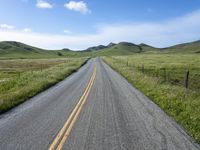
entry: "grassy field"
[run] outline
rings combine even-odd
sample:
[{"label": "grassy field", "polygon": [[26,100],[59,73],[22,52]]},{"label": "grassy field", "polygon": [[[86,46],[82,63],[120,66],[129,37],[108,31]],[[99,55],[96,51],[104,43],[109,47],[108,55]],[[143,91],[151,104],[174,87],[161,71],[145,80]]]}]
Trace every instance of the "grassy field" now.
[{"label": "grassy field", "polygon": [[170,54],[146,54],[139,55],[141,54],[137,55],[136,55],[128,57],[114,57],[116,58],[122,62],[126,63],[128,65],[133,67],[149,76],[155,77],[159,77],[160,82],[166,82],[175,85],[181,86],[185,87],[185,82],[186,74],[189,70],[189,75],[188,88],[192,90],[200,92],[200,55],[192,54],[178,54],[174,55]]},{"label": "grassy field", "polygon": [[4,112],[21,103],[40,92],[54,84],[62,80],[69,75],[78,69],[88,58],[68,58],[66,59],[32,59],[4,60],[0,60],[0,113]]},{"label": "grassy field", "polygon": [[[120,73],[131,83],[151,99],[158,105],[167,113],[171,116],[188,131],[188,133],[196,139],[199,144],[200,142],[200,55],[190,54],[137,54],[139,55],[108,57],[104,57],[104,60],[112,67]],[[185,78],[187,70],[191,71],[190,72],[189,77],[189,86],[187,90],[185,87]]]}]

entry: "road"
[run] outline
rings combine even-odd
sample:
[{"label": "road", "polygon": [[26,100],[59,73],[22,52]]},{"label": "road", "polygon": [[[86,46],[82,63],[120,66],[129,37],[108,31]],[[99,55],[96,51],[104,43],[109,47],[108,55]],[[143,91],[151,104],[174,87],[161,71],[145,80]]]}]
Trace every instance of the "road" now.
[{"label": "road", "polygon": [[58,84],[34,97],[8,112],[0,116],[0,150],[49,150],[53,149],[76,150],[199,150],[200,148],[194,141],[183,129],[168,116],[155,104],[131,85],[121,76],[104,63],[99,58],[95,58],[88,61],[88,63],[81,68],[75,73]]}]

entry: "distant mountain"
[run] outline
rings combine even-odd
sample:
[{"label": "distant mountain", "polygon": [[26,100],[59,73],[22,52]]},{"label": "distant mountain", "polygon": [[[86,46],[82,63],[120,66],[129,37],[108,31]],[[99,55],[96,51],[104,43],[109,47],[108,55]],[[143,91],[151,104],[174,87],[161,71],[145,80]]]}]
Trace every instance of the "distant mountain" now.
[{"label": "distant mountain", "polygon": [[106,47],[106,48],[101,49],[97,51],[92,51],[97,55],[101,55],[99,56],[106,55],[131,55],[135,53],[141,53],[153,51],[157,50],[156,48],[143,44],[138,45],[128,42],[121,42],[117,44],[111,43],[107,46]]},{"label": "distant mountain", "polygon": [[107,48],[117,45],[117,44],[111,42],[111,43],[107,45]]},{"label": "distant mountain", "polygon": [[100,50],[105,48],[107,47],[103,45],[99,45],[99,46],[90,47],[84,51],[88,52]]},{"label": "distant mountain", "polygon": [[165,48],[158,48],[142,43],[138,45],[128,42],[121,42],[117,44],[111,45],[109,47],[107,46],[104,48],[94,52],[97,55],[101,55],[99,56],[106,55],[131,55],[137,53],[200,53],[200,40],[198,41],[187,43],[177,45]]},{"label": "distant mountain", "polygon": [[90,47],[84,51],[88,52],[96,51],[100,50],[111,47],[117,45],[115,43],[111,43],[106,46],[102,45]]}]

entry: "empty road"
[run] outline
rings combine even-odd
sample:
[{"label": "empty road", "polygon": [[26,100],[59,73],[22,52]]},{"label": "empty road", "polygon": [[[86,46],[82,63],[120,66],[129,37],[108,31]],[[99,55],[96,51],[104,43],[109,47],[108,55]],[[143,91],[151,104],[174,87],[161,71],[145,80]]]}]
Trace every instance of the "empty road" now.
[{"label": "empty road", "polygon": [[88,61],[88,63],[81,68],[75,73],[58,84],[32,98],[19,106],[0,116],[0,150],[49,150],[59,149],[68,150],[200,150],[199,144],[195,144],[193,139],[176,123],[169,117],[156,105],[140,92],[127,82],[124,78],[114,71],[99,58],[95,58]]}]

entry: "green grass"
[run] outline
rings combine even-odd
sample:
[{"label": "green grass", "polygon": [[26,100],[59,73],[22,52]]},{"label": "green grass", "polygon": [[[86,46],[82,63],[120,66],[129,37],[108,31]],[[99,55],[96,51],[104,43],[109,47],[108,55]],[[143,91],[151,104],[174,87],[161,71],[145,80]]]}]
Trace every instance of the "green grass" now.
[{"label": "green grass", "polygon": [[68,49],[56,50],[46,50],[39,48],[27,45],[19,42],[9,41],[3,41],[5,42],[0,42],[0,59],[25,59],[52,58],[56,58],[77,57],[84,57],[89,56],[87,57],[100,56],[117,56],[134,55],[139,53],[152,54],[156,54],[161,53],[159,54],[173,53],[177,54],[177,53],[181,54],[185,53],[186,54],[199,54],[200,52],[200,41],[197,41],[189,43],[181,44],[165,48],[156,48],[149,45],[143,44],[136,45],[136,44],[125,42],[121,42],[117,44],[114,44],[106,46],[102,46],[102,45],[95,47],[91,47],[91,51],[73,51]]},{"label": "green grass", "polygon": [[[171,116],[188,131],[188,133],[195,138],[199,144],[200,142],[200,94],[199,90],[200,72],[200,55],[175,55],[166,54],[168,55],[160,54],[139,54],[137,55],[128,56],[108,57],[104,57],[104,59],[110,66],[116,70],[121,74],[131,83],[151,99],[158,105],[167,113]],[[184,78],[186,69],[190,69],[191,77],[195,74],[196,84],[190,86],[190,88],[186,90],[182,84],[176,84],[170,81],[176,78],[180,80],[181,74]],[[166,69],[171,75],[171,79],[165,80],[162,73],[157,73],[158,70],[163,68],[167,68]],[[144,71],[140,69],[143,64],[145,68]]]},{"label": "green grass", "polygon": [[138,45],[131,43],[126,42],[122,42],[113,46],[102,49],[101,50],[93,51],[87,54],[92,54],[96,56],[120,56],[131,55],[139,53],[155,53],[157,49],[153,47],[143,44]]},{"label": "green grass", "polygon": [[38,59],[36,60],[32,59],[20,60],[22,59],[14,60],[0,60],[0,113],[4,112],[32,97],[38,93],[44,90],[62,80],[75,71],[88,59],[86,58],[68,58],[66,59]]},{"label": "green grass", "polygon": [[135,55],[128,57],[114,57],[121,61],[127,60],[126,61],[127,64],[131,66],[138,69],[140,71],[144,71],[144,73],[150,76],[157,77],[159,78],[161,82],[166,82],[170,83],[174,85],[183,86],[185,86],[185,79],[186,73],[189,69],[190,73],[189,78],[189,89],[193,90],[198,91],[200,92],[200,55],[194,54],[178,54],[174,55],[170,54],[137,54],[139,55]]},{"label": "green grass", "polygon": [[51,58],[58,58],[75,57],[85,57],[87,54],[87,56],[90,54],[85,53],[72,51],[67,49],[59,50],[46,50],[35,47],[30,46],[19,42],[10,41],[6,41],[4,42],[0,42],[0,59],[34,59]]},{"label": "green grass", "polygon": [[194,41],[196,42],[185,43],[177,45],[162,49],[164,53],[194,53],[199,54],[200,52],[200,41]]}]

